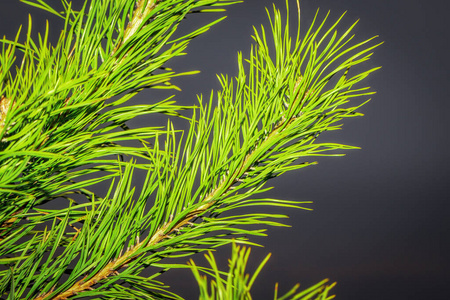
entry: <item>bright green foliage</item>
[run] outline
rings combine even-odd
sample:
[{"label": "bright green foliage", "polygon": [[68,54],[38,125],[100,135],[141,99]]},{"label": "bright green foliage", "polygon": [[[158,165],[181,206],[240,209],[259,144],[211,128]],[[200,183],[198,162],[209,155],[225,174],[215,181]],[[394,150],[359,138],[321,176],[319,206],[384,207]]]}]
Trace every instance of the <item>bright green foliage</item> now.
[{"label": "bright green foliage", "polygon": [[[356,111],[362,103],[354,103],[354,98],[373,94],[365,87],[358,84],[376,69],[353,72],[354,67],[368,60],[375,46],[369,40],[352,44],[351,28],[341,33],[337,29],[339,21],[326,27],[325,20],[318,22],[317,16],[305,35],[291,38],[288,19],[283,23],[281,14],[275,7],[270,19],[271,28],[255,30],[252,51],[247,61],[239,54],[239,72],[235,79],[219,76],[222,88],[205,102],[201,96],[196,107],[177,106],[171,99],[143,105],[132,105],[130,99],[144,88],[175,89],[170,79],[182,75],[164,67],[169,59],[181,55],[192,38],[204,32],[220,19],[181,37],[173,37],[179,25],[190,12],[213,12],[237,1],[201,0],[87,0],[80,11],[74,11],[66,0],[61,0],[65,11],[59,12],[41,0],[23,0],[63,18],[66,23],[56,46],[48,44],[48,29],[35,42],[30,35],[31,22],[24,42],[4,40],[0,61],[0,264],[7,268],[0,269],[0,291],[10,299],[60,299],[90,297],[97,299],[157,299],[180,298],[156,279],[161,270],[189,267],[171,263],[170,258],[187,256],[236,241],[251,244],[251,235],[264,235],[265,226],[285,226],[276,220],[286,216],[269,213],[258,213],[251,208],[265,206],[299,207],[307,203],[266,198],[260,195],[267,190],[265,183],[271,178],[315,163],[309,158],[322,155],[339,155],[334,150],[348,150],[356,147],[317,141],[318,134],[340,128],[342,119],[361,115]],[[187,132],[174,127],[170,120],[159,127],[128,128],[127,122],[138,116],[158,113],[180,117],[187,108],[193,112]],[[225,288],[238,292],[251,287],[253,280],[247,281],[242,270],[231,268],[228,278],[236,284]],[[323,286],[323,282],[305,295],[294,290],[279,299],[304,299]],[[235,248],[233,259],[239,268],[245,266],[247,251]],[[136,191],[132,179],[135,172],[146,173],[145,183]],[[102,182],[111,186],[104,195],[93,194],[92,187]],[[41,207],[57,199],[67,199],[66,208]],[[155,274],[145,277],[140,275],[145,267],[151,267]],[[326,292],[313,295],[319,299],[327,299]],[[200,286],[205,284],[195,271]],[[225,289],[217,285],[217,293]]]},{"label": "bright green foliage", "polygon": [[[221,272],[218,267],[215,258],[210,250],[205,256],[211,268],[201,268],[195,265],[194,261],[190,261],[192,271],[197,281],[200,288],[200,300],[226,300],[243,299],[248,300],[252,299],[250,291],[254,283],[256,278],[270,257],[270,253],[257,268],[252,276],[246,273],[246,268],[250,253],[250,248],[240,247],[233,243],[232,257],[229,261],[229,272]],[[301,292],[297,292],[298,284],[283,296],[278,297],[278,285],[276,285],[275,291],[274,300],[326,300],[334,298],[328,294],[330,289],[335,285],[326,286],[327,280],[323,281]],[[213,278],[208,285],[208,276],[202,276],[200,272],[210,275]]]}]

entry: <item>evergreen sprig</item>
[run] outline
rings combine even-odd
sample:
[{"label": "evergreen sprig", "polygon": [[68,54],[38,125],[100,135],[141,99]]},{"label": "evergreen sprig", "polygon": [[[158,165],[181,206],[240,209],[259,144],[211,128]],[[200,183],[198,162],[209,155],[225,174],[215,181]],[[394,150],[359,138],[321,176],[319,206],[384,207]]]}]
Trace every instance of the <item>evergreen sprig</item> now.
[{"label": "evergreen sprig", "polygon": [[[250,274],[246,273],[246,269],[250,254],[250,248],[240,247],[233,242],[232,255],[228,262],[229,270],[226,272],[220,271],[213,253],[209,250],[205,257],[211,267],[206,268],[197,266],[192,259],[190,262],[191,269],[198,283],[200,290],[200,300],[219,300],[248,299],[252,299],[250,291],[257,277],[269,259],[271,255],[267,255],[250,277]],[[295,285],[292,289],[282,296],[278,297],[278,283],[275,287],[274,300],[309,300],[313,299],[320,300],[325,300],[334,299],[333,295],[328,294],[335,284],[327,285],[328,280],[326,279],[302,291],[298,292],[299,284]],[[208,282],[208,276],[212,279]]]},{"label": "evergreen sprig", "polygon": [[[294,39],[290,33],[289,10],[285,19],[276,7],[269,13],[270,29],[255,29],[251,51],[248,60],[239,53],[239,71],[235,79],[220,75],[221,90],[204,100],[200,95],[196,106],[179,106],[170,98],[156,103],[132,105],[131,98],[145,88],[176,89],[170,79],[195,72],[177,73],[165,67],[170,58],[182,55],[190,40],[218,22],[222,18],[180,37],[175,37],[176,30],[190,12],[215,12],[238,1],[194,0],[87,0],[78,12],[66,0],[62,0],[62,12],[41,0],[23,0],[60,17],[66,22],[57,45],[49,46],[49,28],[35,41],[31,35],[31,19],[24,42],[3,39],[0,75],[0,193],[1,197],[0,224],[0,264],[8,267],[0,271],[0,291],[10,299],[61,299],[91,297],[98,299],[180,299],[157,279],[161,271],[190,267],[173,263],[170,258],[183,257],[234,242],[252,244],[251,235],[265,235],[265,226],[286,226],[276,220],[287,216],[271,213],[259,213],[254,208],[265,206],[307,208],[308,202],[290,201],[263,197],[267,181],[286,172],[315,164],[311,157],[343,155],[339,151],[357,147],[319,141],[318,137],[322,132],[340,129],[342,119],[361,115],[357,110],[363,104],[355,100],[373,93],[359,83],[378,68],[360,71],[360,65],[370,59],[373,49],[378,46],[369,39],[355,44],[351,32],[356,23],[342,33],[337,30],[340,19],[326,28],[327,17],[319,21],[317,14],[305,35],[300,35],[300,21]],[[128,128],[127,122],[138,116],[154,113],[183,117],[190,123],[186,132],[175,127],[170,120],[159,127]],[[231,268],[228,277],[231,282],[225,289],[239,290],[238,285],[249,289],[253,282],[237,275],[246,264],[248,252],[235,247],[232,258],[239,270]],[[298,293],[295,288],[279,299],[327,299],[328,291],[322,281],[309,292]],[[109,183],[110,187],[104,195],[95,194],[91,187],[100,183]],[[64,209],[41,205],[62,198],[68,200]],[[134,187],[133,177],[144,172],[146,177],[141,187]],[[201,287],[205,284],[194,264],[190,264]],[[148,266],[154,274],[146,277],[140,274]],[[193,112],[191,119],[181,115],[186,108]],[[220,275],[212,264],[219,292]],[[16,70],[11,72],[20,53],[22,59]]]}]

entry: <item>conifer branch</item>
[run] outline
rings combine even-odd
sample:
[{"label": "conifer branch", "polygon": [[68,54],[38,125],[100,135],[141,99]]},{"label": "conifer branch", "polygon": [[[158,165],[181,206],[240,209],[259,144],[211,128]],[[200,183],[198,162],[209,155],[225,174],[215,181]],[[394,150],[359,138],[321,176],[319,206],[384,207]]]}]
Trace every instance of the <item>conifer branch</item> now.
[{"label": "conifer branch", "polygon": [[[377,68],[360,71],[354,67],[369,60],[376,45],[370,39],[352,44],[351,30],[356,23],[340,33],[337,27],[340,19],[328,28],[317,16],[304,36],[290,37],[288,11],[285,25],[279,10],[274,6],[273,14],[268,13],[273,41],[268,41],[265,27],[254,31],[254,42],[247,60],[238,54],[239,71],[234,81],[223,75],[219,76],[221,90],[205,101],[201,95],[197,107],[178,106],[171,100],[142,105],[129,105],[128,101],[143,88],[175,88],[171,82],[174,77],[193,73],[178,74],[164,67],[169,59],[181,55],[191,39],[207,30],[220,19],[178,38],[172,38],[180,23],[190,12],[206,12],[201,7],[220,7],[238,2],[225,0],[180,0],[92,1],[77,12],[64,0],[65,12],[60,14],[42,0],[24,0],[65,19],[65,27],[57,46],[48,46],[47,33],[36,42],[31,38],[29,29],[24,45],[14,41],[3,42],[9,47],[0,55],[0,163],[0,194],[3,198],[0,213],[1,234],[5,237],[0,242],[0,263],[12,266],[0,272],[0,290],[2,294],[9,291],[13,297],[29,299],[68,299],[72,297],[118,297],[132,299],[178,297],[156,280],[159,271],[146,278],[139,275],[144,265],[166,270],[190,266],[170,264],[170,258],[185,256],[235,242],[251,244],[250,236],[264,235],[265,226],[286,226],[274,220],[287,217],[279,214],[254,212],[238,213],[235,209],[267,206],[300,208],[310,202],[260,198],[269,180],[286,172],[315,164],[310,157],[343,155],[339,151],[357,148],[352,146],[321,142],[317,137],[327,131],[340,129],[342,119],[361,115],[357,109],[366,102],[353,104],[354,99],[371,95],[370,89],[359,84]],[[186,131],[177,130],[171,122],[159,128],[130,128],[126,123],[138,116],[157,112],[178,117],[182,109],[191,109],[193,113]],[[238,269],[229,268],[231,273],[248,296],[253,280],[238,272],[245,266],[249,251],[234,248],[232,261]],[[329,288],[322,282],[298,294],[296,287],[279,299],[301,299],[319,295],[327,297]],[[22,65],[14,79],[6,70],[13,66],[11,52],[23,51]],[[44,209],[36,206],[60,197],[67,200],[67,207]],[[90,191],[90,186],[111,180],[109,189],[99,197]],[[138,196],[132,182],[133,174],[147,174]],[[221,292],[234,290],[218,276],[215,282]],[[191,266],[200,286],[207,284],[192,261]],[[208,274],[220,274],[210,253],[211,268]],[[81,203],[70,198],[74,192],[83,197]],[[126,146],[127,141],[135,142],[139,146]],[[251,229],[247,225],[258,225],[259,229]]]}]

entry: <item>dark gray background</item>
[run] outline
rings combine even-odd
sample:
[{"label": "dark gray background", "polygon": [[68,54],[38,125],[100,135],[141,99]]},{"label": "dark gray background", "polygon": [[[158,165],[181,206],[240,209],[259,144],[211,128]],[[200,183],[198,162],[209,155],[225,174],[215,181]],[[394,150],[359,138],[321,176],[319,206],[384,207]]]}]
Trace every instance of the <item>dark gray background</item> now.
[{"label": "dark gray background", "polygon": [[[341,132],[330,133],[326,139],[361,146],[362,150],[350,151],[346,157],[319,159],[319,165],[288,174],[271,182],[276,187],[271,195],[290,200],[314,200],[314,212],[279,210],[290,215],[288,222],[293,228],[270,229],[268,238],[254,239],[266,247],[253,249],[253,261],[258,262],[270,251],[273,255],[256,284],[253,295],[255,299],[272,299],[274,282],[279,281],[281,291],[286,291],[299,281],[305,287],[324,278],[339,282],[334,290],[338,299],[448,299],[450,291],[449,258],[449,190],[448,118],[449,106],[448,14],[443,0],[417,1],[301,0],[304,27],[310,21],[317,8],[321,8],[322,15],[330,9],[332,21],[347,9],[344,25],[362,19],[354,32],[360,37],[367,38],[377,34],[384,43],[376,52],[369,66],[381,65],[383,68],[368,79],[368,83],[377,93],[362,110],[366,117],[349,120]],[[285,1],[248,0],[227,10],[228,18],[205,35],[192,42],[187,56],[174,60],[171,65],[179,71],[201,69],[201,74],[175,81],[184,91],[176,95],[183,104],[194,103],[196,93],[209,94],[210,90],[218,87],[215,73],[236,74],[236,51],[248,52],[253,25],[267,24],[265,9],[273,2],[283,8]],[[28,7],[15,0],[2,0],[0,6],[0,31],[10,37],[21,23],[26,23]],[[166,278],[174,288],[189,299],[196,298],[196,286],[188,271]],[[196,15],[189,17],[187,25],[204,24],[210,16]],[[33,17],[40,18],[48,16],[32,9]],[[142,96],[141,101],[155,97],[151,92]],[[228,248],[220,254],[229,255]],[[293,11],[296,3],[292,0],[291,4]]]}]

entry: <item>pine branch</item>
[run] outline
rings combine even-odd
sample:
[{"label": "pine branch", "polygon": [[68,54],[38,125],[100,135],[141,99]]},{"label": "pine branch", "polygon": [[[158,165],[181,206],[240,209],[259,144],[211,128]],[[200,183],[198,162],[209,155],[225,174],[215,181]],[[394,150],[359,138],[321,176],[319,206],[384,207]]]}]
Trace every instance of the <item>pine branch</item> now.
[{"label": "pine branch", "polygon": [[[1,272],[0,292],[10,291],[11,297],[31,299],[67,299],[71,297],[120,297],[142,299],[155,295],[155,299],[179,297],[155,280],[159,271],[145,279],[138,274],[147,266],[163,270],[184,267],[170,263],[172,258],[183,257],[234,242],[252,244],[248,237],[264,234],[266,226],[286,226],[275,220],[287,216],[271,213],[242,213],[235,209],[268,206],[301,208],[306,202],[261,198],[268,180],[289,171],[316,164],[311,157],[328,155],[339,156],[341,151],[358,147],[322,142],[318,137],[325,132],[340,129],[342,119],[362,115],[357,111],[362,104],[354,99],[372,95],[369,88],[359,84],[377,68],[355,72],[355,68],[370,59],[375,46],[371,39],[353,44],[350,28],[338,34],[339,20],[326,29],[326,18],[319,22],[316,17],[306,34],[292,39],[287,18],[284,25],[282,14],[275,8],[269,17],[273,48],[269,43],[264,26],[253,34],[254,43],[247,61],[239,54],[239,72],[234,81],[224,75],[218,76],[223,89],[206,101],[200,96],[198,107],[191,107],[193,114],[186,132],[178,131],[170,121],[159,128],[128,128],[127,122],[137,116],[158,112],[177,117],[183,108],[170,100],[139,106],[127,105],[128,101],[143,88],[176,88],[169,82],[173,77],[182,75],[163,68],[169,59],[181,55],[191,39],[207,30],[216,21],[177,39],[172,38],[178,26],[188,14],[202,8],[228,5],[236,2],[207,0],[127,1],[92,1],[77,12],[64,0],[65,10],[61,14],[41,0],[26,1],[65,19],[65,28],[55,48],[48,47],[47,33],[35,43],[28,32],[25,43],[9,41],[1,56],[0,118],[0,160],[6,164],[0,167],[0,192],[9,206],[2,206],[0,218],[3,239],[0,246],[1,263],[11,267]],[[62,209],[44,209],[36,206],[59,197],[67,198],[68,206]],[[15,51],[23,51],[22,65],[14,79],[8,71],[13,64]],[[107,195],[95,195],[89,190],[90,186],[111,180]],[[143,169],[148,174],[138,195],[131,181]],[[280,299],[300,299],[295,287]],[[307,297],[323,291],[327,292],[322,281]],[[247,253],[239,251],[238,265],[245,265]],[[74,192],[87,200],[79,203],[71,198]],[[138,146],[127,146],[129,140],[137,142]],[[259,225],[256,230],[248,225]]]},{"label": "pine branch", "polygon": [[[272,30],[274,34],[276,53],[284,53],[285,57],[278,57],[275,63],[268,54],[265,39],[255,31],[256,45],[249,60],[250,74],[245,73],[241,58],[240,70],[236,90],[226,77],[221,78],[223,90],[219,95],[219,103],[214,112],[200,101],[199,116],[191,119],[191,129],[186,139],[185,148],[181,149],[183,143],[176,142],[174,134],[168,136],[164,151],[173,153],[173,157],[160,163],[159,169],[166,171],[155,176],[154,180],[159,186],[153,212],[149,226],[152,233],[104,266],[87,281],[79,281],[58,297],[62,299],[74,292],[80,292],[103,280],[108,281],[108,277],[120,277],[116,270],[139,260],[155,265],[163,257],[178,255],[180,250],[188,254],[203,250],[198,245],[212,245],[232,242],[229,237],[205,237],[203,233],[227,230],[232,234],[247,235],[262,233],[244,229],[241,225],[252,224],[281,225],[265,220],[269,217],[282,217],[268,214],[256,214],[219,218],[219,214],[241,206],[272,205],[296,207],[299,203],[270,199],[245,200],[259,192],[266,181],[287,171],[310,165],[314,162],[303,162],[297,165],[291,163],[303,157],[321,155],[327,155],[325,151],[356,148],[350,146],[316,142],[317,136],[324,131],[337,129],[334,124],[344,118],[357,116],[356,110],[359,106],[343,108],[349,98],[371,94],[364,88],[352,88],[355,84],[366,77],[373,69],[348,78],[351,67],[366,61],[375,45],[353,54],[323,79],[319,75],[324,72],[318,66],[327,66],[334,60],[335,50],[348,43],[345,39],[347,32],[336,41],[333,37],[327,46],[328,52],[317,54],[312,51],[318,48],[316,38],[323,42],[326,36],[318,36],[317,31],[310,34],[315,38],[304,38],[306,46],[298,39],[293,51],[289,52],[288,31],[282,31],[280,12],[276,11]],[[319,59],[313,58],[303,70],[301,57],[309,54],[300,52],[296,49],[305,49],[314,53]],[[333,76],[337,76],[341,72],[339,79],[331,89],[323,91]],[[201,171],[201,185],[196,188],[193,179]],[[360,48],[371,40],[356,44]],[[198,223],[198,218],[204,219]]]}]

